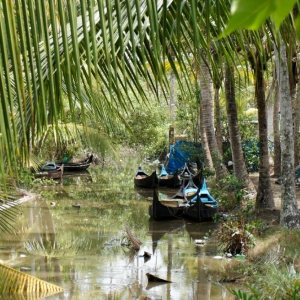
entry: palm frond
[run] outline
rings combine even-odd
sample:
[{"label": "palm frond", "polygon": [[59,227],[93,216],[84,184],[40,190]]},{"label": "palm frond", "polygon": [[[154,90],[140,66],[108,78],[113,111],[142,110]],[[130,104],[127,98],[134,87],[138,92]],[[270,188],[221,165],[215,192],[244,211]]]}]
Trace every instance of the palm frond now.
[{"label": "palm frond", "polygon": [[62,292],[64,289],[58,286],[39,279],[35,277],[22,272],[16,270],[10,267],[0,264],[0,277],[7,280],[1,280],[0,285],[0,293],[3,295],[7,294],[11,295],[22,294],[26,293],[26,296],[31,295],[30,299],[39,299],[50,296],[57,293]]}]

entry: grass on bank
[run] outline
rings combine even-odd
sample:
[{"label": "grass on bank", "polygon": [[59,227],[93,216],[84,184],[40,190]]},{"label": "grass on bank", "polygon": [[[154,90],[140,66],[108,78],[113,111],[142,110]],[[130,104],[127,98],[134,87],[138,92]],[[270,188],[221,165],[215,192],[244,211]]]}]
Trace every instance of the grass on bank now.
[{"label": "grass on bank", "polygon": [[242,188],[240,183],[234,176],[229,175],[220,183],[211,182],[211,193],[219,200],[221,215],[223,217],[218,220],[220,224],[219,229],[214,232],[218,239],[220,251],[227,254],[245,256],[246,259],[232,259],[229,263],[225,264],[220,275],[220,282],[238,282],[242,284],[241,290],[229,290],[239,299],[252,300],[256,299],[263,300],[268,299],[277,300],[293,299],[300,299],[300,259],[299,255],[300,247],[300,231],[287,229],[280,227],[280,210],[266,210],[262,212],[258,212],[254,211],[254,201],[247,198],[246,193]]}]

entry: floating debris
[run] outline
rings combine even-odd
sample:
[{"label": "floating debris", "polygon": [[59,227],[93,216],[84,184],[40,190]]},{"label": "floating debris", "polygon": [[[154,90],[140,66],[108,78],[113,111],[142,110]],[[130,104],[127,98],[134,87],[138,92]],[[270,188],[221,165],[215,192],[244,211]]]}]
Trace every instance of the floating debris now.
[{"label": "floating debris", "polygon": [[152,254],[151,254],[148,252],[144,251],[144,255],[142,256],[149,258],[150,258]]},{"label": "floating debris", "polygon": [[156,276],[149,273],[146,273],[146,275],[148,279],[148,281],[153,282],[159,282],[166,283],[170,283],[172,282],[164,279],[162,279]]}]

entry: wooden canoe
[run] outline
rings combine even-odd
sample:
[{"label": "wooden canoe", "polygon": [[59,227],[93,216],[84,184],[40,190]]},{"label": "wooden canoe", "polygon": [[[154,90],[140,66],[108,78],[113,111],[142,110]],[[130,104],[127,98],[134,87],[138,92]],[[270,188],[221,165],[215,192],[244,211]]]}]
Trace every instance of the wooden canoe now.
[{"label": "wooden canoe", "polygon": [[178,174],[178,170],[173,174],[175,175],[171,175],[167,174],[163,176],[159,176],[158,178],[158,182],[159,186],[164,187],[171,187],[169,188],[177,187],[181,185],[181,180]]},{"label": "wooden canoe", "polygon": [[41,171],[34,173],[35,178],[50,179],[62,179],[63,171],[64,173],[64,166],[62,165],[63,166],[56,168],[58,169],[53,170]]},{"label": "wooden canoe", "polygon": [[199,188],[197,194],[191,199],[190,199],[185,208],[184,214],[185,212],[186,217],[197,221],[200,222],[204,220],[212,219],[216,213],[218,213],[219,206],[217,201],[211,196],[207,188],[206,184],[206,180],[204,179],[203,183],[201,188]]},{"label": "wooden canoe", "polygon": [[55,163],[57,167],[64,165],[64,171],[67,172],[76,172],[80,171],[87,170],[88,167],[92,164],[93,160],[93,155],[91,155],[85,160],[81,162],[75,163],[67,163],[57,162]]},{"label": "wooden canoe", "polygon": [[156,169],[151,175],[146,174],[142,169],[140,165],[134,177],[134,184],[137,186],[145,188],[154,188],[158,187],[158,178],[156,173]]}]

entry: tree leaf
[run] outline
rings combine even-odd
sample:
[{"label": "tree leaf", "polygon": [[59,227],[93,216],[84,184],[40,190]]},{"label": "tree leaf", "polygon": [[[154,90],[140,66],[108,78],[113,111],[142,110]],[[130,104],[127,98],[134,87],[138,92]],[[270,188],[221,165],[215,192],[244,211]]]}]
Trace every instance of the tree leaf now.
[{"label": "tree leaf", "polygon": [[278,30],[282,22],[288,14],[292,11],[293,7],[296,2],[295,0],[277,0],[276,3],[276,8],[274,11],[271,15],[271,16],[274,21],[276,25],[276,27]]},{"label": "tree leaf", "polygon": [[295,0],[251,0],[252,1],[244,0],[233,0],[231,7],[231,12],[232,16],[229,21],[225,29],[221,34],[220,37],[226,36],[238,29],[258,30],[266,20],[268,17],[272,16],[278,28],[283,20],[287,15],[292,8]]}]

